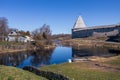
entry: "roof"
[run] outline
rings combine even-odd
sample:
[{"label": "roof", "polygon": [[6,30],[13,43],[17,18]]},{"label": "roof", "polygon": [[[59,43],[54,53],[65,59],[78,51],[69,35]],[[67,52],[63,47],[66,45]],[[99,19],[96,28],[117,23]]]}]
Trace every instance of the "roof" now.
[{"label": "roof", "polygon": [[109,25],[97,26],[87,27],[82,29],[82,28],[73,29],[74,31],[85,30],[94,29],[107,28],[120,27],[120,24],[112,24],[114,25]]},{"label": "roof", "polygon": [[14,30],[12,31],[7,35],[10,36],[21,36],[21,35],[18,31]]},{"label": "roof", "polygon": [[81,16],[80,15],[75,23],[75,24],[73,28],[86,28],[86,26]]}]

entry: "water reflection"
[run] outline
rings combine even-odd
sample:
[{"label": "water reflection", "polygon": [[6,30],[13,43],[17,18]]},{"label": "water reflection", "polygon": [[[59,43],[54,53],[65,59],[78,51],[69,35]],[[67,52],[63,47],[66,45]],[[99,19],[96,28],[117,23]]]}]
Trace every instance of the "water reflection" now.
[{"label": "water reflection", "polygon": [[101,56],[105,57],[116,56],[120,54],[120,50],[111,49],[103,48],[91,47],[93,48],[89,47],[81,47],[77,48],[73,47],[74,48],[70,47],[66,47],[58,46],[59,47],[54,48],[56,49],[46,50],[30,51],[17,53],[9,54],[1,54],[0,57],[0,64],[6,65],[9,66],[13,66],[17,67],[22,68],[25,66],[31,66],[40,67],[46,65],[53,64],[57,64],[65,62],[69,61],[67,60],[69,59],[76,58],[80,57],[78,58],[82,58],[90,56]]},{"label": "water reflection", "polygon": [[9,66],[13,66],[21,68],[25,66],[29,66],[27,65],[32,66],[34,66],[39,67],[43,65],[47,65],[50,64],[50,60],[53,50],[53,49],[49,50],[44,50],[40,51],[42,50],[36,51],[32,51],[24,52],[9,54],[4,54],[0,55],[0,64],[6,65]]},{"label": "water reflection", "polygon": [[39,67],[45,65],[49,65],[50,64],[50,60],[53,52],[53,50],[47,50],[43,51],[38,51],[34,52],[32,56],[34,58],[32,59],[31,60],[31,65],[34,66]]},{"label": "water reflection", "polygon": [[82,57],[95,56],[107,57],[116,56],[120,54],[120,50],[110,49],[106,48],[92,47],[81,47],[77,48],[73,47],[72,50],[72,56],[73,58]]},{"label": "water reflection", "polygon": [[18,66],[20,62],[21,62],[31,54],[27,54],[27,51],[25,55],[25,52],[21,52],[21,54],[13,53],[15,54],[4,54],[0,55],[0,64],[11,66]]}]

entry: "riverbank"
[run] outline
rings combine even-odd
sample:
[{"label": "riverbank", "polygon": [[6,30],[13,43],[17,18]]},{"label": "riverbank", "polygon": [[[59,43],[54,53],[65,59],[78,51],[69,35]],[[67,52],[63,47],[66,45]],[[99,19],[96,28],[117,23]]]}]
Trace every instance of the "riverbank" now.
[{"label": "riverbank", "polygon": [[89,47],[102,47],[111,48],[115,48],[118,49],[116,48],[120,49],[120,43],[118,42],[111,42],[105,41],[105,39],[104,38],[99,40],[100,39],[95,39],[89,38],[91,39],[86,38],[88,39],[84,38],[78,38],[74,39],[66,40],[60,42],[60,44],[65,45],[63,46],[67,46],[80,47],[81,46],[86,47],[84,46]]},{"label": "riverbank", "polygon": [[79,58],[73,59],[73,62],[85,62],[86,61],[99,63],[103,65],[103,64],[106,65],[106,64],[112,67],[115,67],[120,68],[120,55],[116,56],[108,57],[104,57],[95,56],[87,57],[82,58],[84,59]]},{"label": "riverbank", "polygon": [[44,78],[36,75],[27,71],[22,70],[14,67],[12,67],[8,66],[10,67],[6,66],[0,65],[0,80],[48,80]]},{"label": "riverbank", "polygon": [[[8,49],[0,50],[0,54],[13,53],[19,52],[18,53],[20,52],[29,51],[35,51],[40,49],[36,49],[32,48],[33,49],[29,48],[31,49],[14,49],[16,50],[12,49]],[[42,49],[43,50],[50,50],[55,48],[57,46],[47,46]]]},{"label": "riverbank", "polygon": [[113,59],[115,64],[116,62],[120,62],[120,55],[119,58],[114,57],[114,59],[112,57],[112,59],[110,58],[106,61],[103,62],[91,61],[78,62],[66,63],[56,65],[56,64],[40,68],[40,70],[51,71],[55,73],[61,74],[68,77],[71,80],[80,80],[78,79],[83,80],[119,80],[120,78],[120,64],[114,65],[112,64],[114,63],[111,64],[108,63],[113,62]]},{"label": "riverbank", "polygon": [[[106,57],[106,56],[104,57],[100,57],[92,56],[88,58],[90,60],[86,61],[75,62],[69,63],[57,64],[56,66],[56,64],[48,66],[45,66],[39,69],[41,70],[49,72],[49,71],[52,72],[59,74],[60,74],[71,80],[80,80],[78,79],[85,80],[116,80],[120,79],[120,56]],[[33,61],[31,62],[36,63],[37,61],[42,61],[42,59],[45,60],[49,61],[51,54],[46,56],[48,57],[46,58],[42,57],[41,58],[39,53],[38,53],[39,54],[35,54],[34,59],[35,60],[31,59],[30,61]],[[66,56],[65,55],[66,52],[67,51],[63,50],[64,54],[62,54],[61,49],[59,51],[60,53],[58,57],[60,57],[60,55],[63,55],[62,58],[63,56],[68,57]],[[50,52],[49,50],[50,48],[50,46],[45,46],[47,47],[43,49],[47,49]],[[16,57],[18,60],[20,63],[20,58]],[[10,57],[13,62],[13,59],[10,55]],[[45,55],[45,53],[44,51],[42,55]],[[3,79],[2,77],[2,80],[6,77],[5,75]],[[5,59],[6,62],[6,59],[10,59],[8,58]],[[18,74],[22,76],[24,75]],[[23,55],[22,58],[24,58]],[[67,57],[66,61],[68,59]],[[15,61],[17,61],[16,58]],[[24,59],[22,60],[21,58],[22,62]],[[9,77],[8,74],[7,77]],[[89,49],[92,50],[94,49]],[[103,53],[103,48],[102,51]],[[42,51],[38,51],[40,52]],[[13,74],[12,76],[14,76]],[[26,55],[25,56],[26,58]],[[36,56],[38,57],[35,57]],[[38,58],[40,59],[37,59]],[[41,62],[38,62],[39,63]]]},{"label": "riverbank", "polygon": [[20,43],[16,42],[10,42],[4,41],[0,41],[0,54],[11,53],[20,52],[30,50],[32,50],[32,48],[34,46],[30,45],[30,43],[28,43],[18,42]]},{"label": "riverbank", "polygon": [[[95,58],[95,56],[91,57],[91,59],[93,59],[94,58],[94,60],[91,60],[91,61],[80,61],[80,62],[72,62],[72,63],[62,63],[62,64],[58,64],[56,65],[57,64],[49,65],[49,66],[44,66],[38,69],[40,69],[40,71],[45,71],[41,75],[37,73],[37,75],[34,74],[36,77],[33,77],[31,78],[31,76],[28,75],[31,75],[32,73],[29,73],[28,74],[22,70],[21,72],[19,72],[20,69],[16,68],[13,69],[13,67],[7,67],[7,66],[3,66],[3,67],[0,66],[0,69],[1,71],[0,71],[0,75],[4,76],[1,78],[1,80],[5,79],[4,80],[8,80],[8,78],[13,78],[11,80],[15,80],[16,79],[16,75],[21,78],[16,80],[23,80],[24,77],[26,80],[29,78],[30,78],[29,80],[31,79],[31,80],[38,80],[38,79],[35,78],[38,77],[37,75],[39,75],[39,77],[40,77],[39,80],[46,80],[46,79],[41,79],[41,75],[45,75],[46,74],[47,75],[46,72],[50,72],[50,74],[47,76],[52,77],[50,76],[52,73],[55,73],[55,74],[60,74],[60,75],[63,75],[64,77],[69,78],[69,80],[79,80],[80,79],[80,80],[119,80],[120,79],[120,56],[110,57],[109,58],[102,58],[101,57],[99,58],[97,57]],[[28,76],[27,79],[26,78],[25,76]],[[53,79],[53,80],[57,80],[57,79]],[[36,72],[35,70],[32,70]],[[25,73],[25,74],[22,74],[22,73]],[[13,73],[11,71],[13,71]],[[34,79],[32,79],[32,78],[34,78]],[[59,80],[61,80],[60,78]],[[97,59],[95,60],[95,59]],[[44,73],[45,72],[45,74]],[[5,75],[7,75],[5,76]],[[26,75],[24,76],[24,75]],[[18,72],[18,73],[17,72]],[[4,73],[4,74],[3,74]],[[9,75],[10,74],[10,75]]]},{"label": "riverbank", "polygon": [[13,53],[19,52],[28,51],[28,49],[21,49],[17,50],[11,49],[3,49],[5,50],[0,50],[0,54]]}]

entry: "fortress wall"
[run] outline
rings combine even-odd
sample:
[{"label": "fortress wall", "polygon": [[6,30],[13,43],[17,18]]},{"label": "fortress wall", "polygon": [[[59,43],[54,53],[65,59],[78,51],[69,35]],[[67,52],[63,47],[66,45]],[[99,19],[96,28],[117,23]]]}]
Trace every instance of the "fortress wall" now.
[{"label": "fortress wall", "polygon": [[93,36],[117,36],[115,35],[120,34],[120,26],[117,26],[113,27],[115,26],[111,27],[101,26],[101,28],[94,28],[88,29],[90,28],[86,29],[88,28],[80,30],[73,31],[75,30],[73,28],[72,32],[72,38],[83,38]]}]

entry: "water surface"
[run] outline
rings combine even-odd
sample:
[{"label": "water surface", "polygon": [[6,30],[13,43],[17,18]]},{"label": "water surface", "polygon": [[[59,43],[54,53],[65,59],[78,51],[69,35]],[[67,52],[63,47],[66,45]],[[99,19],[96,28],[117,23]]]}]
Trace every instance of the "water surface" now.
[{"label": "water surface", "polygon": [[81,57],[98,56],[107,57],[116,56],[120,54],[120,50],[109,49],[105,48],[101,48],[93,47],[95,48],[85,47],[81,47],[77,48],[67,47],[59,46],[54,49],[52,50],[46,50],[40,51],[42,50],[36,51],[30,51],[15,53],[5,54],[1,54],[0,57],[0,64],[6,65],[9,66],[13,66],[17,67],[22,68],[25,66],[32,66],[39,67],[52,64],[58,64],[63,63],[68,61],[68,59],[71,59]]}]

